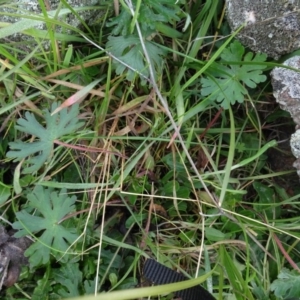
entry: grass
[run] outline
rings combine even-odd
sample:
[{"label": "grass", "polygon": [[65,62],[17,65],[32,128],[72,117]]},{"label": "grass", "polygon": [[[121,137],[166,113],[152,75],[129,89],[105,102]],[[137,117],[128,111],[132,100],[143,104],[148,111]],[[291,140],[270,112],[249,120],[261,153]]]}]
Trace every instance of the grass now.
[{"label": "grass", "polygon": [[[281,157],[290,150],[282,150],[272,136],[280,137],[281,131],[293,125],[288,116],[274,105],[269,79],[252,89],[248,88],[241,104],[237,102],[224,109],[221,104],[202,94],[202,78],[209,75],[214,79],[216,62],[236,38],[230,33],[224,14],[224,1],[198,1],[191,3],[180,2],[180,21],[160,22],[152,39],[156,48],[145,47],[144,29],[134,8],[128,26],[141,42],[138,54],[143,52],[146,70],[116,62],[114,49],[106,49],[105,45],[112,37],[113,27],[106,26],[116,14],[109,1],[100,5],[103,13],[96,25],[90,26],[81,19],[83,31],[73,28],[61,19],[53,16],[63,16],[68,8],[76,13],[83,9],[72,8],[63,0],[56,12],[49,12],[41,0],[42,15],[28,15],[17,25],[1,24],[0,38],[8,37],[8,42],[0,45],[1,63],[1,140],[0,201],[3,220],[11,223],[36,239],[35,245],[52,253],[46,261],[39,260],[36,252],[28,250],[30,268],[24,267],[18,284],[2,291],[2,299],[95,299],[94,294],[99,293],[98,299],[119,299],[173,299],[173,291],[200,283],[218,299],[289,299],[300,296],[296,287],[299,280],[299,233],[298,216],[299,188],[290,181],[298,176],[291,166],[286,169],[276,169],[270,155],[271,150],[278,149]],[[41,168],[27,174],[24,170],[29,158],[15,162],[8,158],[11,142],[21,140],[27,144],[34,142],[34,137],[26,131],[21,131],[17,121],[30,111],[43,126],[45,113],[56,102],[62,103],[61,109],[79,104],[78,120],[84,123],[80,128],[54,139],[51,154]],[[42,217],[41,208],[48,203],[44,193],[48,188],[61,193],[62,204],[69,197],[76,196],[76,202],[53,226],[77,235],[64,250],[43,242],[42,231],[34,231],[22,216],[26,214]],[[184,283],[162,286],[145,287],[145,282],[139,282],[144,260],[150,257],[192,279]],[[25,43],[30,51],[19,48],[8,36],[21,31],[33,37],[37,44]],[[33,189],[43,187],[39,191],[41,207],[36,209],[30,201]],[[33,22],[46,22],[46,29],[32,29]],[[270,68],[279,63],[268,61],[259,63]],[[62,26],[61,33],[53,33],[56,26]],[[42,43],[49,40],[49,48],[45,49]],[[285,282],[287,277],[294,284],[290,286]],[[121,2],[121,11],[129,2]],[[45,217],[42,222],[49,224],[50,220]],[[224,93],[221,86],[215,93]],[[166,7],[160,6],[162,16]],[[114,37],[124,37],[121,33]]]}]

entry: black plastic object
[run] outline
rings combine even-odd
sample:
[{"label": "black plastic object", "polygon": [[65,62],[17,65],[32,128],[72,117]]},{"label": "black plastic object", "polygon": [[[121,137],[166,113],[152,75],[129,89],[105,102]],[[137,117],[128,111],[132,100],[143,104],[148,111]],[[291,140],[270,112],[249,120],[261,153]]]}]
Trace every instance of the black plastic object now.
[{"label": "black plastic object", "polygon": [[[170,269],[152,259],[147,259],[144,266],[143,273],[144,277],[152,282],[157,285],[173,283],[188,280],[185,276]],[[186,289],[175,292],[176,296],[181,298],[183,300],[216,300],[207,290],[200,286],[196,286],[191,288]]]}]

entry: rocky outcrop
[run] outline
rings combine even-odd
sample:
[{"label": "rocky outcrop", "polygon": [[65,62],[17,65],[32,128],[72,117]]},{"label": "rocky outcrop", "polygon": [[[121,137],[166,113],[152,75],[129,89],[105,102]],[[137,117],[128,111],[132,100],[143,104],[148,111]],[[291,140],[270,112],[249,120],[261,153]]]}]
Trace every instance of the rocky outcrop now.
[{"label": "rocky outcrop", "polygon": [[289,53],[300,48],[300,0],[226,0],[227,10],[227,19],[232,30],[234,31],[244,25],[246,26],[238,33],[238,38],[244,45],[249,47],[252,51],[265,53],[269,56],[278,59],[281,55]]},{"label": "rocky outcrop", "polygon": [[283,65],[289,67],[299,70],[299,72],[294,70],[281,67],[275,67],[271,73],[273,90],[273,94],[276,100],[279,104],[282,109],[288,111],[296,124],[296,132],[291,136],[290,143],[292,152],[297,159],[293,165],[297,170],[298,175],[300,176],[300,56],[295,56],[285,61]]},{"label": "rocky outcrop", "polygon": [[[46,10],[48,14],[49,19],[59,20],[67,25],[64,27],[50,22],[47,24],[39,19],[44,20],[42,10],[38,0],[10,0],[8,5],[0,5],[0,22],[5,25],[0,31],[0,37],[3,37],[2,42],[8,42],[15,49],[23,50],[28,53],[37,43],[36,39],[41,43],[45,49],[49,48],[49,34],[47,30],[47,26],[52,26],[54,34],[63,34],[67,35],[70,31],[70,27],[77,28],[82,25],[82,20],[89,25],[93,24],[97,16],[101,13],[100,10],[94,9],[92,7],[100,3],[100,0],[66,0],[70,7],[64,6],[60,0],[50,0],[44,1]],[[35,33],[32,29],[39,29]],[[3,34],[4,31],[12,34]],[[88,7],[91,9],[86,9]]]}]

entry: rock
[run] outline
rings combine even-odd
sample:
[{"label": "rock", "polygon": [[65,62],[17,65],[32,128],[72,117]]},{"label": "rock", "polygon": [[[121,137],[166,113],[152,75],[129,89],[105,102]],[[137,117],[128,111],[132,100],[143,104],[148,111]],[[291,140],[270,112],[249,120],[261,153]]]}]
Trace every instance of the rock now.
[{"label": "rock", "polygon": [[297,131],[293,134],[292,135],[290,140],[291,148],[293,153],[296,158],[300,158],[300,130],[295,130]]},{"label": "rock", "polygon": [[246,23],[245,27],[237,36],[240,41],[251,49],[256,52],[262,52],[273,58],[278,59],[282,54],[290,53],[296,49],[300,48],[300,0],[226,0],[227,12],[227,19],[230,26],[233,31],[237,30],[241,26]]},{"label": "rock", "polygon": [[[277,67],[271,72],[273,91],[274,97],[279,104],[282,109],[288,111],[291,115],[293,119],[296,124],[300,125],[300,73],[289,69]],[[284,61],[283,65],[291,67],[296,69],[300,69],[300,56],[296,56]]]},{"label": "rock", "polygon": [[[293,165],[297,170],[298,175],[300,176],[300,110],[300,73],[286,68],[276,67],[271,73],[272,82],[273,90],[273,94],[276,100],[279,104],[282,109],[288,111],[291,115],[293,119],[296,124],[296,131],[291,137],[290,144],[292,152],[297,159],[297,160]],[[300,70],[300,56],[295,56],[285,61],[283,65],[291,67]]]},{"label": "rock", "polygon": [[[9,14],[26,15],[41,16],[42,11],[38,0],[10,0],[9,5],[4,5],[0,6],[0,22],[3,22],[11,24],[18,24],[19,21],[23,20],[28,20],[27,24],[31,22],[35,29],[46,30],[47,26],[44,22],[40,22],[35,20],[30,20],[26,18],[12,16]],[[76,10],[81,7],[88,6],[94,6],[99,4],[100,0],[65,0],[73,9],[77,11],[78,15],[89,25],[91,25],[101,11],[93,9],[80,11]],[[18,27],[17,29],[10,31],[13,33],[5,38],[5,42],[15,42],[14,45],[18,48],[24,50],[28,50],[37,44],[31,35],[20,33]],[[62,14],[64,15],[58,18],[71,26],[77,28],[81,25],[81,22],[77,16],[71,12]],[[60,0],[45,0],[44,2],[50,16],[52,11],[54,11],[53,15],[55,15],[55,10],[58,8],[60,12],[67,8],[63,5],[59,6],[61,2]],[[70,33],[70,30],[59,26],[55,26],[55,33]],[[42,44],[46,49],[49,48],[49,42],[47,41]],[[0,32],[7,29],[7,27],[0,29]],[[40,35],[40,41],[45,39]],[[27,29],[28,25],[24,27]]]},{"label": "rock", "polygon": [[29,238],[25,237],[17,238],[13,237],[13,232],[7,232],[5,228],[0,224],[0,291],[3,285],[7,287],[11,286],[16,283],[19,277],[21,270],[22,266],[28,264],[28,259],[24,255],[24,253],[28,247],[33,243]]}]

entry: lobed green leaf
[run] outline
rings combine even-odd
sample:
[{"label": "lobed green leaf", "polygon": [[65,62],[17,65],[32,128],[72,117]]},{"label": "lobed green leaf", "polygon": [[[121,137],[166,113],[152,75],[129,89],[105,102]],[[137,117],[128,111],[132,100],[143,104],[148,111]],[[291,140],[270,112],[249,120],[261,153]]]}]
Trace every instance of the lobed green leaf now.
[{"label": "lobed green leaf", "polygon": [[67,289],[67,292],[64,288],[63,290],[62,288],[58,290],[59,295],[60,295],[65,298],[75,297],[81,295],[80,290],[79,292],[79,287],[82,283],[82,273],[79,269],[79,265],[80,264],[77,263],[73,264],[67,264],[59,269],[54,271],[53,274],[56,281],[57,282]]},{"label": "lobed green leaf", "polygon": [[[180,1],[166,0],[161,1],[155,0],[143,0],[143,2],[138,13],[138,17],[137,21],[139,22],[144,37],[146,37],[159,30],[158,24],[160,25],[169,23],[173,25],[177,21],[181,21],[179,16],[181,12],[180,6]],[[107,25],[109,27],[113,27],[111,34],[114,35],[118,35],[127,36],[134,32],[130,32],[130,28],[131,24],[132,16],[128,8],[123,7],[119,15],[111,20]],[[136,6],[137,0],[133,1],[134,8]]]},{"label": "lobed green leaf", "polygon": [[267,77],[261,73],[266,66],[262,64],[257,64],[266,61],[266,54],[256,54],[253,59],[253,53],[249,52],[244,57],[245,49],[237,40],[221,53],[222,64],[213,64],[213,70],[207,72],[207,77],[203,77],[201,80],[202,87],[201,92],[202,96],[206,97],[209,96],[211,101],[219,102],[224,109],[228,109],[229,107],[237,102],[242,103],[246,94],[248,93],[244,85],[254,89],[257,85],[257,84],[265,81]]},{"label": "lobed green leaf", "polygon": [[34,114],[27,112],[25,114],[25,118],[18,119],[16,129],[27,134],[34,136],[36,140],[33,142],[26,142],[19,140],[9,143],[10,149],[6,154],[8,158],[12,158],[16,161],[20,161],[23,159],[27,158],[24,163],[23,173],[28,174],[39,170],[43,165],[46,162],[51,158],[55,140],[63,136],[77,131],[81,127],[83,126],[83,122],[79,122],[78,117],[79,110],[78,105],[73,105],[69,111],[66,107],[58,113],[53,115],[50,114],[59,106],[59,103],[52,103],[51,112],[44,110],[44,116],[47,127],[43,127],[40,122],[38,122]]},{"label": "lobed green leaf", "polygon": [[34,190],[28,196],[29,208],[34,209],[38,215],[31,215],[25,210],[16,213],[18,221],[13,224],[13,228],[18,230],[16,237],[27,235],[29,232],[31,235],[44,231],[38,240],[26,250],[26,254],[31,257],[29,259],[32,267],[42,264],[45,264],[49,261],[51,252],[55,257],[59,258],[64,255],[68,248],[75,240],[78,236],[75,229],[70,227],[66,228],[62,225],[61,220],[68,214],[74,211],[76,198],[75,196],[69,197],[68,198],[66,189],[62,189],[59,193],[50,188],[44,188],[41,186],[36,186]]},{"label": "lobed green leaf", "polygon": [[274,280],[272,284],[271,285],[271,291],[274,291],[274,293],[276,297],[280,297],[280,299],[292,299],[290,298],[295,297],[298,299],[300,296],[300,276],[298,272],[296,271],[291,271],[285,268],[283,268],[278,276],[278,279]]},{"label": "lobed green leaf", "polygon": [[[145,63],[145,59],[141,43],[137,36],[122,37],[124,36],[115,37],[111,36],[107,44],[108,50],[116,57],[126,64],[126,65],[116,62],[114,63],[116,67],[116,73],[119,75],[126,71],[127,73],[126,77],[128,81],[133,81],[136,75],[141,74],[145,77],[149,78],[149,71],[148,67]],[[164,51],[151,42],[144,40],[152,65],[157,68],[158,74],[163,63],[163,59]],[[147,82],[142,77],[142,83],[144,84]],[[128,70],[127,66],[132,67]]]}]

